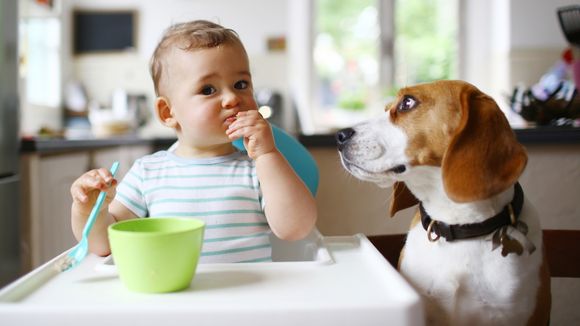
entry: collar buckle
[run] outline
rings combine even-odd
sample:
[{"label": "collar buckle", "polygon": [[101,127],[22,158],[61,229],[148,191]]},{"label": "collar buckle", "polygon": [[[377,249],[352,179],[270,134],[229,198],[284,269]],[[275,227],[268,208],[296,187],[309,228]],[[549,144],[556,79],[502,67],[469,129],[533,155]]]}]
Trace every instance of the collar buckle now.
[{"label": "collar buckle", "polygon": [[507,205],[510,218],[510,221],[512,226],[516,226],[517,222],[517,219],[514,212],[512,205],[512,203],[510,203]]},{"label": "collar buckle", "polygon": [[[427,231],[427,237],[430,242],[435,242],[439,240],[441,236],[433,231],[433,226],[438,222],[435,220],[431,220],[431,221],[428,226]],[[432,235],[434,234],[435,236]]]}]

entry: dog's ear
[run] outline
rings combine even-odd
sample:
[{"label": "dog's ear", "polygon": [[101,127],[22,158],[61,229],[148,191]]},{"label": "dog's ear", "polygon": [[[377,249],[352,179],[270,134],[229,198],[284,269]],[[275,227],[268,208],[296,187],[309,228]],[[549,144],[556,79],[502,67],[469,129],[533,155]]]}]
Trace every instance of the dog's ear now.
[{"label": "dog's ear", "polygon": [[460,95],[460,102],[462,115],[457,131],[451,141],[442,161],[442,171],[444,187],[449,197],[456,202],[464,202],[481,200],[500,193],[516,182],[526,166],[527,156],[525,149],[516,139],[515,135],[506,118],[493,99],[483,93],[473,86],[470,85],[462,88]]},{"label": "dog's ear", "polygon": [[389,210],[390,217],[392,217],[399,211],[418,204],[419,200],[415,197],[407,187],[404,182],[396,182],[393,186],[393,190],[392,197],[390,205]]}]

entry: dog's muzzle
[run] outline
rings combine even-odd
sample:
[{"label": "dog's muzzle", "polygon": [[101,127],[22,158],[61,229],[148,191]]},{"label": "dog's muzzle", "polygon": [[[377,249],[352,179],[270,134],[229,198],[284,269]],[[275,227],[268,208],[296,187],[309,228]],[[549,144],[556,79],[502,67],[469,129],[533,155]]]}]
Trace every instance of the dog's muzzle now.
[{"label": "dog's muzzle", "polygon": [[[407,169],[404,164],[398,164],[392,167],[379,170],[370,169],[361,165],[362,162],[353,161],[348,155],[353,155],[346,149],[355,134],[355,129],[351,128],[346,128],[338,131],[335,135],[338,150],[340,154],[341,161],[345,169],[356,176],[361,177],[360,172],[364,172],[364,174],[379,174],[390,173],[399,174],[404,173]],[[363,152],[368,155],[369,151],[376,156],[367,156],[362,160],[365,162],[371,161],[382,155],[384,149],[377,146],[369,146],[362,146],[368,149]],[[361,150],[359,148],[356,158],[360,159]],[[357,169],[353,171],[353,166]],[[374,143],[372,144],[376,145],[378,144]]]}]

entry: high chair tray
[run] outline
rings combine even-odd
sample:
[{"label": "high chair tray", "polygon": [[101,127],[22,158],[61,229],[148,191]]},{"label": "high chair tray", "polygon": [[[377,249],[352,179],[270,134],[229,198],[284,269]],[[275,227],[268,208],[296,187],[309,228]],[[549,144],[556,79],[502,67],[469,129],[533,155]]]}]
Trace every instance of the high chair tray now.
[{"label": "high chair tray", "polygon": [[261,263],[215,264],[200,264],[189,288],[181,292],[161,294],[143,294],[128,291],[119,279],[114,268],[103,268],[105,259],[91,254],[76,268],[66,272],[58,272],[59,256],[0,290],[0,325],[67,325],[78,324],[99,326],[126,323],[143,326],[152,325],[268,325],[423,325],[423,313],[419,296],[389,264],[364,235],[339,237],[322,237],[319,245],[328,254],[312,261],[293,261]]}]

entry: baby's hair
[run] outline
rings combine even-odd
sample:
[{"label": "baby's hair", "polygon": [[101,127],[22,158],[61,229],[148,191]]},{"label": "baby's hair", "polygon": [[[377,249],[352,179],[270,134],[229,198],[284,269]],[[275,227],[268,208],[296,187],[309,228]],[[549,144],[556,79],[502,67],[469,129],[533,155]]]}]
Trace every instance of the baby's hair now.
[{"label": "baby's hair", "polygon": [[238,35],[234,30],[226,28],[218,24],[204,20],[197,20],[188,22],[175,24],[169,27],[165,32],[161,40],[157,46],[152,56],[150,63],[150,72],[153,80],[156,96],[160,95],[159,85],[162,77],[164,64],[163,57],[170,48],[174,46],[182,50],[187,51],[217,47],[223,44],[237,44],[244,48],[242,43]]}]

